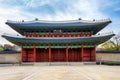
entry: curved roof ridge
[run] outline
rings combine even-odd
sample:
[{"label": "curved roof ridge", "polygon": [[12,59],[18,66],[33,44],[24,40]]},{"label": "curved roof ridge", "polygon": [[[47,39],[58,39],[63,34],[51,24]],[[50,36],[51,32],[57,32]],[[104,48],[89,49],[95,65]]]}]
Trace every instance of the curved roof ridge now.
[{"label": "curved roof ridge", "polygon": [[104,19],[96,20],[98,19],[88,20],[81,20],[83,19],[79,20],[61,20],[57,21],[49,20],[35,20],[27,21],[21,20],[23,21],[17,21],[7,20],[7,22],[20,23],[25,23],[23,22],[29,23],[36,22],[49,23],[65,23],[78,22],[89,22],[87,23],[91,22],[89,23],[94,22],[92,23],[99,22],[103,22],[112,21],[108,18]]},{"label": "curved roof ridge", "polygon": [[26,45],[24,44],[31,45],[32,44],[37,45],[41,45],[42,44],[46,45],[50,44],[48,45],[57,44],[61,45],[62,44],[63,45],[64,44],[68,45],[66,44],[73,45],[77,43],[77,45],[81,44],[82,46],[82,44],[87,45],[92,45],[90,44],[95,45],[97,45],[102,43],[108,40],[113,36],[115,35],[113,34],[107,36],[93,37],[85,37],[81,38],[83,37],[75,38],[60,38],[62,39],[58,38],[60,39],[56,38],[52,38],[54,39],[48,38],[49,39],[45,38],[47,39],[43,38],[24,38],[26,37],[22,38],[18,37],[14,37],[3,35],[1,36],[7,39],[9,41],[15,44],[20,45]]},{"label": "curved roof ridge", "polygon": [[114,34],[114,32],[108,32],[106,33],[98,33],[98,35],[92,35],[92,37],[95,37],[106,36]]},{"label": "curved roof ridge", "polygon": [[[103,34],[99,35],[93,35],[89,37],[38,37],[40,38],[34,37],[27,37],[28,40],[29,39],[73,39],[86,38],[99,37],[109,36],[115,34],[112,32],[108,32],[110,33],[104,33],[104,36]],[[16,35],[8,34],[4,33],[6,34],[1,35],[3,36],[7,36],[16,38],[27,38],[25,36]]]}]

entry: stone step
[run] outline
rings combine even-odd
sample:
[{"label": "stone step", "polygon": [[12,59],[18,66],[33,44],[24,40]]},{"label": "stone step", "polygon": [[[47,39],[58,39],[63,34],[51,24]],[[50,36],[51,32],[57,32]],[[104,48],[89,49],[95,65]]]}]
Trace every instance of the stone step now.
[{"label": "stone step", "polygon": [[21,65],[25,66],[34,65],[34,62],[22,62]]},{"label": "stone step", "polygon": [[60,66],[65,65],[69,65],[69,62],[52,62],[48,65],[55,66]]},{"label": "stone step", "polygon": [[34,65],[39,66],[76,66],[83,65],[83,62],[36,62],[38,63],[34,63]]},{"label": "stone step", "polygon": [[83,62],[84,65],[96,65],[96,62]]},{"label": "stone step", "polygon": [[50,62],[35,62],[34,65],[37,66],[49,66],[50,64]]},{"label": "stone step", "polygon": [[83,62],[69,62],[69,65],[73,66],[77,66],[84,65]]},{"label": "stone step", "polygon": [[40,66],[75,66],[88,65],[95,65],[97,63],[95,62],[25,62],[20,64],[24,65],[28,65],[29,67],[29,65]]}]

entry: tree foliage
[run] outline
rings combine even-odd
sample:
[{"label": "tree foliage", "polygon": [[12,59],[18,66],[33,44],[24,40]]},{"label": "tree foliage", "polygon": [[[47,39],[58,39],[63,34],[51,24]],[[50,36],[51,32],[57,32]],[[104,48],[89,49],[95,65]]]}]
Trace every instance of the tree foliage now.
[{"label": "tree foliage", "polygon": [[4,48],[0,47],[0,51],[4,50],[2,49]]},{"label": "tree foliage", "polygon": [[110,40],[109,40],[101,45],[104,50],[120,50],[120,33],[116,35]]}]

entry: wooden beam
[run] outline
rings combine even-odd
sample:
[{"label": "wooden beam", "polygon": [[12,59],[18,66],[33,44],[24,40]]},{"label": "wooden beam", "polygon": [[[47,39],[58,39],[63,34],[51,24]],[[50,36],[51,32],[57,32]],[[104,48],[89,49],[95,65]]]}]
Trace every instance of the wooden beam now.
[{"label": "wooden beam", "polygon": [[34,58],[34,62],[36,62],[36,46],[34,46],[33,51]]},{"label": "wooden beam", "polygon": [[84,57],[84,46],[82,44],[81,49],[81,61],[85,60],[83,59]]},{"label": "wooden beam", "polygon": [[53,61],[51,59],[51,46],[49,46],[49,62]]},{"label": "wooden beam", "polygon": [[68,46],[66,46],[66,62],[70,61],[68,59]]}]

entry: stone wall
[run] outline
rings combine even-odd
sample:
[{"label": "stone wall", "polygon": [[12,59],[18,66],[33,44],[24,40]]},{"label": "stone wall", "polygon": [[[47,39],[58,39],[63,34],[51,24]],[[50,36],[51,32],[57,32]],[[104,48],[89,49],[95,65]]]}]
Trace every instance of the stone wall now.
[{"label": "stone wall", "polygon": [[5,54],[0,54],[0,63],[19,63],[20,61],[20,53],[3,53]]},{"label": "stone wall", "polygon": [[[21,59],[20,54],[21,53],[5,53],[3,54],[4,53],[0,54],[0,63],[20,63],[20,57]],[[104,61],[120,61],[120,53],[97,53],[96,56],[96,60],[99,61],[99,60]]]},{"label": "stone wall", "polygon": [[104,61],[120,61],[120,53],[97,53],[96,56],[96,60],[99,61],[99,60]]}]

